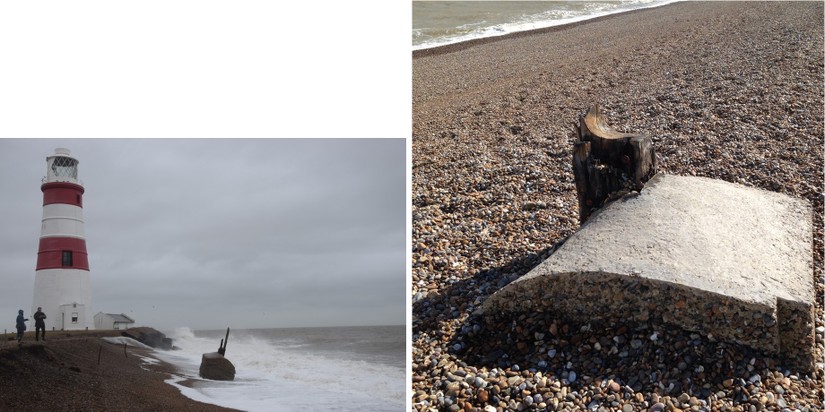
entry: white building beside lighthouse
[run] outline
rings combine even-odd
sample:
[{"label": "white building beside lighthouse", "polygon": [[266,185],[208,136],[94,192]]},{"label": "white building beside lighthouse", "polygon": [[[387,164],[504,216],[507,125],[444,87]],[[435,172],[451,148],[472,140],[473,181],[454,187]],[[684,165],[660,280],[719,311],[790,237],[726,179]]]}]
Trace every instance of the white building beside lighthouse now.
[{"label": "white building beside lighthouse", "polygon": [[45,323],[47,330],[95,329],[91,312],[91,293],[90,276],[84,229],[84,223],[82,211],[84,187],[78,177],[78,161],[70,156],[70,151],[59,147],[53,155],[47,157],[47,172],[40,189],[43,193],[43,206],[42,223],[34,286],[34,297],[32,311],[26,316],[31,318],[39,306],[46,315]]}]

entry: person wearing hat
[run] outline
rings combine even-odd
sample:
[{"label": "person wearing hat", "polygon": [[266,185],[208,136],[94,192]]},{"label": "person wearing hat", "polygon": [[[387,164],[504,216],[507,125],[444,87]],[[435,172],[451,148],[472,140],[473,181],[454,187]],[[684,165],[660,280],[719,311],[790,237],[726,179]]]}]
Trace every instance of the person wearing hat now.
[{"label": "person wearing hat", "polygon": [[17,337],[18,343],[22,343],[23,335],[26,329],[26,326],[24,322],[28,321],[28,319],[24,318],[24,312],[22,309],[18,311],[18,315],[16,319]]},{"label": "person wearing hat", "polygon": [[41,335],[45,342],[45,324],[44,320],[48,317],[42,312],[42,308],[38,307],[34,315],[36,332],[36,340],[41,340]]}]

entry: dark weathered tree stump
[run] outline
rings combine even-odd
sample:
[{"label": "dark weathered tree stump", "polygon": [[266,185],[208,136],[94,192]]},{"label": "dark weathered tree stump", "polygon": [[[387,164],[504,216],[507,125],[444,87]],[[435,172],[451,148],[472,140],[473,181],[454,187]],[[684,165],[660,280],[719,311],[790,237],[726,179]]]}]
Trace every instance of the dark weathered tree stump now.
[{"label": "dark weathered tree stump", "polygon": [[584,223],[593,211],[603,206],[606,201],[613,200],[633,190],[640,191],[644,185],[656,172],[656,159],[651,138],[645,134],[621,133],[608,126],[607,120],[596,105],[590,108],[585,115],[580,116],[577,130],[578,140],[575,144],[573,158],[573,168],[579,203],[580,223]]}]

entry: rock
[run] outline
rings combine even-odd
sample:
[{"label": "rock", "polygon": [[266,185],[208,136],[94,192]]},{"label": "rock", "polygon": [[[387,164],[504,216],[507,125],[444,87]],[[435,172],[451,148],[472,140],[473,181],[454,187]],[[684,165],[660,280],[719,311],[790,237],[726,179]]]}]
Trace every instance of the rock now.
[{"label": "rock", "polygon": [[128,337],[136,340],[146,345],[159,349],[169,350],[173,349],[172,339],[168,338],[162,333],[150,327],[139,327],[135,328],[130,328],[122,332],[122,336]]},{"label": "rock", "polygon": [[661,403],[656,403],[650,407],[648,411],[649,412],[662,412],[665,410],[666,406],[665,404]]},{"label": "rock", "polygon": [[199,371],[199,375],[205,379],[220,380],[234,380],[236,370],[232,363],[222,355],[216,352],[212,352],[203,354]]},{"label": "rock", "polygon": [[519,376],[514,376],[509,378],[508,377],[507,382],[508,386],[517,386],[525,380]]}]

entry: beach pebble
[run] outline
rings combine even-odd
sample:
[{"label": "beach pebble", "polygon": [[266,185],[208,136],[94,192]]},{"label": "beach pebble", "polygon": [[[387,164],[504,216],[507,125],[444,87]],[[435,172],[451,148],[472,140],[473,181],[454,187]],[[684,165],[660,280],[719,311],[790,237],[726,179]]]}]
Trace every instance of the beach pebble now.
[{"label": "beach pebble", "polygon": [[662,403],[654,403],[648,410],[648,412],[661,412],[665,411],[666,405]]}]

